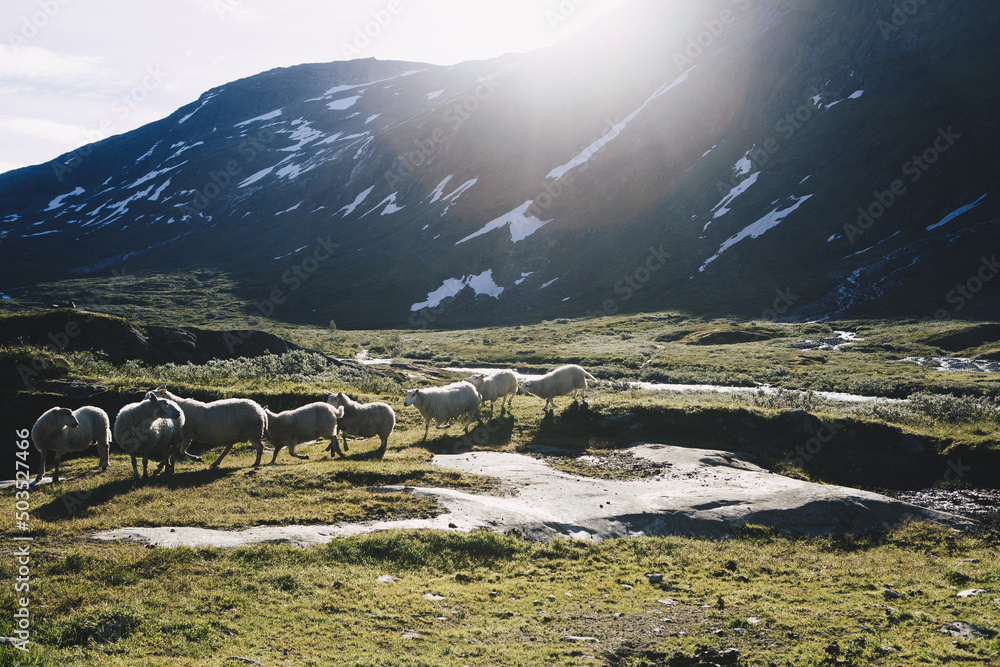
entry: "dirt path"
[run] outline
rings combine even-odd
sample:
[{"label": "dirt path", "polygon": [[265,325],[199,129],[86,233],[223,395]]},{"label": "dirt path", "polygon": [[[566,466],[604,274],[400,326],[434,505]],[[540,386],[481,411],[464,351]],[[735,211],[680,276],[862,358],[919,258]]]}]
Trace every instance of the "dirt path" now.
[{"label": "dirt path", "polygon": [[[734,528],[746,523],[766,525],[793,534],[822,534],[871,531],[915,517],[966,528],[973,524],[960,517],[912,505],[880,495],[839,486],[814,484],[773,474],[749,462],[742,454],[650,444],[638,444],[627,450],[633,457],[650,462],[658,474],[635,479],[611,480],[571,474],[554,469],[548,460],[513,453],[479,452],[435,456],[434,464],[452,469],[500,478],[512,492],[506,495],[476,495],[456,490],[404,487],[410,492],[435,499],[446,511],[436,518],[325,526],[265,526],[236,531],[176,527],[125,528],[94,534],[98,540],[133,539],[160,546],[204,546],[231,547],[265,542],[312,546],[337,538],[389,529],[429,529],[469,531],[483,527],[504,533],[515,530],[529,539],[546,540],[558,535],[587,540],[644,535],[687,534],[721,537],[732,534]],[[579,464],[602,466],[602,461],[582,456]]]}]

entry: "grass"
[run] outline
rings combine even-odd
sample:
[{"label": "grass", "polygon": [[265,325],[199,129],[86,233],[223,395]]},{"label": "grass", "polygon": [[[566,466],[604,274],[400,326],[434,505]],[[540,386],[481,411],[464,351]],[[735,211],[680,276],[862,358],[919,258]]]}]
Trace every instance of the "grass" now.
[{"label": "grass", "polygon": [[[465,331],[359,332],[272,325],[297,343],[331,356],[394,357],[401,365],[378,373],[334,365],[311,352],[193,365],[110,364],[100,354],[5,347],[0,359],[45,358],[36,382],[11,394],[6,419],[15,427],[51,405],[83,398],[110,412],[166,380],[177,393],[208,399],[243,395],[282,410],[340,389],[364,400],[386,400],[399,419],[384,461],[372,458],[379,440],[352,441],[348,459],[331,460],[319,444],[302,447],[308,462],[280,453],[276,465],[253,470],[250,445],[237,446],[218,471],[198,463],[180,463],[176,474],[135,485],[127,457],[113,454],[109,471],[96,475],[93,455],[69,459],[60,468],[72,480],[31,490],[31,595],[33,651],[0,648],[3,664],[237,664],[225,658],[238,655],[266,664],[426,665],[687,664],[700,651],[738,648],[741,664],[989,664],[1000,651],[994,598],[1000,597],[1000,553],[995,535],[960,535],[928,524],[910,524],[881,535],[792,539],[752,525],[726,541],[681,536],[535,544],[511,535],[395,531],[343,539],[308,549],[270,544],[234,549],[154,548],[86,539],[94,531],[130,526],[192,526],[237,529],[252,525],[321,524],[427,516],[441,511],[429,500],[383,487],[438,486],[495,492],[497,481],[431,466],[433,452],[467,445],[451,431],[422,443],[423,421],[401,402],[404,388],[462,377],[434,367],[502,366],[541,371],[563,362],[580,362],[605,381],[588,391],[587,407],[561,400],[554,418],[542,419],[540,400],[518,396],[511,419],[497,420],[474,439],[476,448],[510,451],[551,444],[569,452],[558,468],[611,479],[650,472],[634,468],[622,448],[636,440],[751,452],[766,467],[803,479],[871,488],[933,485],[956,457],[974,468],[961,483],[991,478],[997,451],[997,382],[991,375],[945,374],[901,360],[910,356],[990,355],[989,326],[931,322],[857,322],[787,325],[705,321],[674,313]],[[639,379],[747,387],[763,381],[786,391],[668,393],[633,389],[627,381]],[[857,331],[864,340],[836,351],[802,351],[788,344],[833,333],[833,329]],[[824,389],[910,398],[908,403],[843,403],[818,396]],[[831,435],[806,457],[795,453],[811,440],[793,411],[805,411]],[[984,627],[987,639],[956,640],[938,630],[952,620]],[[17,578],[13,542],[0,546],[0,577]],[[2,512],[0,531],[16,535],[13,512]],[[919,441],[922,454],[901,455],[904,438]],[[16,608],[12,586],[0,590],[3,608]],[[0,618],[0,636],[14,631],[9,613]],[[961,600],[956,592],[984,588],[988,594]],[[597,643],[564,641],[570,635],[596,638]],[[663,584],[650,585],[648,573],[664,573]]]},{"label": "grass", "polygon": [[[741,664],[988,664],[1000,650],[991,596],[957,599],[960,588],[996,589],[1000,575],[996,544],[914,523],[880,537],[789,539],[752,526],[743,539],[718,542],[680,537],[620,539],[597,544],[566,541],[537,544],[484,531],[462,534],[396,532],[344,539],[311,549],[264,545],[234,549],[150,549],[128,544],[96,545],[81,542],[35,544],[33,606],[34,664],[181,665],[219,664],[225,656],[241,656],[266,664],[424,665],[441,664],[495,665],[662,664],[676,654],[691,656],[701,647],[739,649]],[[954,620],[973,623],[994,634],[991,639],[955,642],[938,629]],[[578,643],[562,640],[568,636],[593,637],[599,642]],[[645,575],[663,573],[663,582],[652,586]],[[7,558],[3,575],[14,575]],[[379,583],[385,574],[399,581]]]}]

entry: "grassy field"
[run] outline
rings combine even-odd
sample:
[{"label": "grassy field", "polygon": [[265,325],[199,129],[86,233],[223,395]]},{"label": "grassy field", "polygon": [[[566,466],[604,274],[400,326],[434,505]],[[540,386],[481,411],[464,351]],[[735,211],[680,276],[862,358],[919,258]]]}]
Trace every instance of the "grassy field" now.
[{"label": "grassy field", "polygon": [[[476,448],[522,452],[532,445],[559,445],[574,456],[618,449],[638,440],[751,452],[767,468],[814,481],[874,489],[933,486],[957,457],[972,469],[958,484],[995,479],[998,423],[994,374],[943,373],[902,359],[910,357],[993,355],[992,325],[928,322],[841,322],[833,324],[786,324],[708,321],[677,314],[655,314],[467,331],[350,332],[261,322],[263,326],[317,352],[187,365],[110,364],[97,352],[43,352],[10,345],[0,350],[3,361],[44,354],[48,364],[38,380],[11,395],[8,428],[30,427],[40,408],[81,390],[110,413],[165,380],[179,393],[206,399],[244,395],[281,410],[339,391],[392,404],[399,418],[385,461],[372,458],[379,440],[352,441],[348,459],[332,460],[316,445],[302,447],[308,462],[280,453],[276,465],[252,470],[253,449],[239,446],[216,472],[199,463],[181,463],[176,474],[134,485],[127,457],[113,453],[109,472],[97,474],[94,456],[74,458],[60,468],[72,480],[30,491],[30,599],[32,652],[0,647],[0,663],[49,665],[242,664],[226,658],[243,657],[268,665],[380,665],[699,664],[692,656],[737,665],[994,664],[999,651],[1000,552],[995,534],[961,535],[927,524],[910,524],[876,536],[792,538],[755,525],[722,542],[685,536],[539,544],[493,533],[393,532],[343,539],[310,549],[272,544],[234,549],[155,548],[88,539],[93,531],[129,526],[194,526],[232,529],[255,525],[318,524],[430,516],[441,510],[426,499],[378,487],[443,486],[481,492],[496,490],[497,480],[432,467],[433,453],[470,445],[451,432],[422,443],[423,423],[414,409],[401,406],[404,389],[460,377],[439,369],[456,366],[514,367],[526,372],[577,361],[602,378],[583,410],[562,399],[554,421],[542,422],[541,399],[517,397],[510,426],[475,440]],[[633,389],[628,380],[781,387],[911,398],[907,403],[844,403],[806,391],[679,394]],[[808,438],[796,430],[792,411],[806,411],[833,435],[814,456],[795,454]],[[862,340],[837,350],[804,350],[788,345],[833,334],[833,330],[855,331]],[[323,356],[352,357],[361,351],[401,362],[377,372],[334,364]],[[985,638],[959,639],[939,631],[954,620],[984,628]],[[0,525],[3,535],[23,535],[14,522],[15,496],[7,490]],[[3,540],[0,577],[17,580],[15,542]],[[3,609],[15,610],[18,596],[10,585],[0,590]],[[903,439],[921,444],[919,455],[901,456]],[[13,617],[0,616],[0,636],[13,636]],[[966,588],[988,591],[973,598],[956,598]],[[662,583],[650,584],[651,573],[664,574]]]}]

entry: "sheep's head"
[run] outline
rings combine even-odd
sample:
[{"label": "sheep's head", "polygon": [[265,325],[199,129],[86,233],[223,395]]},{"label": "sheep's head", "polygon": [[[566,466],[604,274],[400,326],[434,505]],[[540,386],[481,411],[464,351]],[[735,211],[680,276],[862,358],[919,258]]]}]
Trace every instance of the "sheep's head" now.
[{"label": "sheep's head", "polygon": [[147,396],[147,400],[154,404],[156,417],[167,419],[177,419],[181,417],[182,413],[173,403],[158,398],[150,392]]},{"label": "sheep's head", "polygon": [[58,425],[62,427],[73,428],[79,427],[79,422],[70,409],[66,408],[57,408],[54,413],[54,417]]},{"label": "sheep's head", "polygon": [[524,380],[521,384],[517,392],[520,395],[530,394],[533,387],[533,381],[529,380]]},{"label": "sheep's head", "polygon": [[415,389],[407,391],[404,402],[404,406],[408,406],[412,405],[416,398],[419,394],[420,389]]},{"label": "sheep's head", "polygon": [[346,398],[342,392],[335,393],[327,392],[327,403],[336,406],[343,406]]}]

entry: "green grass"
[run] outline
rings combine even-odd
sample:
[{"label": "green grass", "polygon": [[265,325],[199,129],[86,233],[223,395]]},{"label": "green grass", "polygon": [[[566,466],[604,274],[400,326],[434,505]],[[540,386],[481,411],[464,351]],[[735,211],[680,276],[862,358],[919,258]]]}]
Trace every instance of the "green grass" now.
[{"label": "green grass", "polygon": [[[225,656],[243,656],[265,664],[426,665],[647,664],[679,654],[692,656],[698,647],[739,648],[742,664],[987,664],[1000,650],[997,638],[955,643],[937,629],[954,620],[968,621],[994,633],[1000,630],[991,596],[958,600],[954,595],[965,586],[995,590],[1000,580],[1000,558],[993,543],[914,523],[880,537],[787,539],[750,527],[745,538],[720,542],[679,537],[611,540],[600,545],[560,540],[546,546],[484,531],[470,533],[397,532],[337,540],[326,546],[307,549],[267,545],[233,549],[150,549],[128,544],[94,545],[85,542],[35,543],[33,603],[34,665],[186,665],[219,664]],[[600,642],[580,644],[560,640],[569,635],[592,637]],[[647,583],[650,572],[665,575],[661,585]],[[0,567],[5,577],[14,575],[7,557]],[[385,574],[400,579],[393,583],[378,583]],[[11,592],[1,592],[6,608]]]},{"label": "green grass", "polygon": [[[997,381],[990,375],[946,374],[900,360],[907,356],[988,355],[995,347],[988,326],[930,322],[854,322],[790,325],[706,321],[677,314],[657,314],[464,331],[343,331],[260,323],[331,357],[352,357],[362,349],[403,362],[378,373],[330,364],[318,355],[303,353],[193,365],[109,364],[100,354],[45,352],[16,345],[0,349],[0,359],[43,358],[42,371],[31,387],[17,387],[6,402],[7,420],[16,427],[80,390],[114,416],[120,406],[161,382],[202,400],[243,395],[283,410],[341,389],[361,399],[389,401],[399,419],[385,460],[373,459],[378,440],[352,441],[348,458],[333,460],[316,443],[298,449],[312,458],[300,462],[280,452],[277,465],[252,470],[252,447],[239,445],[216,471],[201,463],[180,463],[174,476],[133,484],[128,457],[113,454],[109,471],[97,475],[92,454],[68,460],[60,468],[72,480],[31,490],[33,653],[0,648],[0,660],[15,664],[221,664],[231,655],[267,664],[426,665],[679,664],[702,648],[739,648],[742,664],[987,664],[1000,650],[994,598],[1000,597],[1000,558],[995,535],[961,535],[926,524],[911,524],[882,535],[791,539],[752,525],[725,541],[677,537],[537,544],[491,533],[391,532],[340,540],[309,550],[272,544],[234,549],[169,549],[89,540],[91,532],[127,526],[195,526],[236,529],[252,525],[324,524],[435,515],[440,509],[427,499],[379,487],[438,486],[481,492],[497,489],[495,480],[433,467],[432,454],[468,444],[453,429],[423,442],[423,420],[402,402],[403,389],[462,377],[437,370],[449,366],[498,366],[541,371],[569,361],[581,363],[605,381],[589,390],[586,407],[561,399],[554,418],[542,420],[540,399],[516,397],[512,419],[498,420],[475,441],[477,448],[522,452],[534,445],[555,445],[571,453],[556,467],[606,477],[643,473],[627,466],[596,470],[575,460],[581,454],[614,459],[634,440],[751,452],[764,467],[814,481],[873,488],[938,483],[950,460],[979,465],[964,483],[993,473],[998,450]],[[907,404],[842,403],[807,392],[669,393],[631,389],[627,379],[750,386],[754,384],[911,397]],[[806,411],[834,434],[813,457],[794,455],[810,436],[796,431],[788,410]],[[828,352],[789,349],[790,342],[832,334],[833,329],[853,330],[866,340]],[[953,620],[969,622],[995,633],[988,640],[954,640],[937,630]],[[17,575],[12,541],[0,546],[0,576],[10,582]],[[899,445],[904,437],[917,438],[925,452],[903,457]],[[0,532],[15,534],[13,512],[2,512]],[[987,595],[958,600],[958,590],[984,588]],[[595,637],[598,644],[560,641],[567,634]],[[10,614],[0,617],[0,636],[12,633]],[[0,593],[5,610],[15,607],[9,586]],[[664,573],[663,585],[649,585],[648,573]],[[384,585],[376,579],[388,573],[401,581]]]}]

